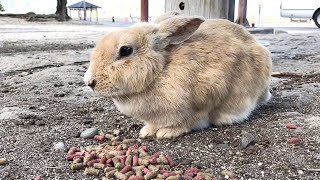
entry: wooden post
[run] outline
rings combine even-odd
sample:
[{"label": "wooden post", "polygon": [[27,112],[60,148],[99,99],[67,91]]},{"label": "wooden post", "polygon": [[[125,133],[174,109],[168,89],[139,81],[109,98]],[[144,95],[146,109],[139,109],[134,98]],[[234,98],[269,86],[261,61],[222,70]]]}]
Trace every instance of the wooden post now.
[{"label": "wooden post", "polygon": [[84,6],[83,4],[84,8],[84,21],[86,21],[86,4],[85,0],[83,0]]},{"label": "wooden post", "polygon": [[250,27],[249,23],[246,17],[247,7],[247,0],[239,0],[238,15],[238,19],[237,17],[236,23],[237,23],[246,27]]},{"label": "wooden post", "polygon": [[148,22],[148,0],[141,0],[141,22]]},{"label": "wooden post", "polygon": [[98,8],[96,8],[96,21],[98,24]]},{"label": "wooden post", "polygon": [[92,6],[90,9],[90,23],[92,20]]}]

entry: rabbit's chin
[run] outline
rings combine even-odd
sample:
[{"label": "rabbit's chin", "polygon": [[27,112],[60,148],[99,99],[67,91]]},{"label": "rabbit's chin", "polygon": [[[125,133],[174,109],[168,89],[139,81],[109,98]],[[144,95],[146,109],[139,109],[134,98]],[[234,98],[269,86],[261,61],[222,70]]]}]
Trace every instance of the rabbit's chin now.
[{"label": "rabbit's chin", "polygon": [[129,94],[131,93],[121,91],[113,92],[99,91],[95,90],[94,92],[100,96],[102,96],[114,99],[122,99],[127,98],[133,94]]}]

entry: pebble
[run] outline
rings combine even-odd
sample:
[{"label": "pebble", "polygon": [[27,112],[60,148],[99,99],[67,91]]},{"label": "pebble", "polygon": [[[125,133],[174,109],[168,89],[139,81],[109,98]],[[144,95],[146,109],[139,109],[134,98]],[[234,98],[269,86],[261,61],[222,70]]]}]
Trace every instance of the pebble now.
[{"label": "pebble", "polygon": [[180,164],[183,165],[188,165],[192,164],[193,160],[189,159],[186,159],[182,160]]},{"label": "pebble", "polygon": [[305,174],[304,173],[302,170],[298,170],[298,174],[301,175]]},{"label": "pebble", "polygon": [[247,134],[243,134],[241,138],[240,146],[243,150],[244,149],[250,145],[252,145],[255,141],[256,140],[255,136],[251,133],[245,133]]},{"label": "pebble", "polygon": [[54,144],[54,149],[57,150],[63,150],[63,152],[66,148],[64,143],[63,142],[59,142]]},{"label": "pebble", "polygon": [[235,176],[235,174],[228,170],[224,170],[220,173],[227,178],[234,178]]},{"label": "pebble", "polygon": [[98,134],[98,128],[94,127],[92,128],[90,128],[83,131],[80,135],[81,138],[83,138],[87,139],[92,138],[96,135]]},{"label": "pebble", "polygon": [[0,166],[3,166],[8,164],[8,160],[5,158],[0,158]]},{"label": "pebble", "polygon": [[114,130],[113,133],[114,135],[119,136],[119,134],[122,132],[118,129]]}]

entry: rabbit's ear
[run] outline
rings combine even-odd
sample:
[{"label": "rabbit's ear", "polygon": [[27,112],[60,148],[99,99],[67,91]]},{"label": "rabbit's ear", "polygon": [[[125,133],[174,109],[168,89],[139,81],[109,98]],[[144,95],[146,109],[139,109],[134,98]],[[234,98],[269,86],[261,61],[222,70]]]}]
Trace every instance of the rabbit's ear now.
[{"label": "rabbit's ear", "polygon": [[202,23],[206,20],[203,17],[199,16],[173,16],[173,17],[160,22],[159,25],[159,32],[163,37],[162,38],[167,40],[169,43],[174,45],[179,44],[185,41],[190,38],[193,33],[197,30],[201,23]]}]

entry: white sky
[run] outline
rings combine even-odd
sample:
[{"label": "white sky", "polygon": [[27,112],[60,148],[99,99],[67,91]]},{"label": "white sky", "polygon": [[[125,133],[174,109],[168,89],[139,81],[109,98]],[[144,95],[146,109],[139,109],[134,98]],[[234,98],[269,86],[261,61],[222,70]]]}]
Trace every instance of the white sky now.
[{"label": "white sky", "polygon": [[[130,14],[135,17],[140,16],[140,0],[85,0],[103,8],[99,10],[99,18],[111,18],[113,15],[116,18],[130,17]],[[6,10],[5,13],[21,13],[34,12],[38,14],[46,14],[55,13],[57,0],[1,0],[2,4]],[[258,2],[262,3],[261,16],[269,18],[280,18],[280,0],[248,0],[247,16],[250,22],[257,21],[258,17]],[[165,11],[164,8],[165,0],[149,0],[149,16],[157,16],[161,14]],[[67,6],[78,2],[82,0],[68,0]],[[77,16],[77,11],[72,11],[72,17]],[[237,6],[238,0],[236,0],[236,9],[235,16],[237,16]]]}]

